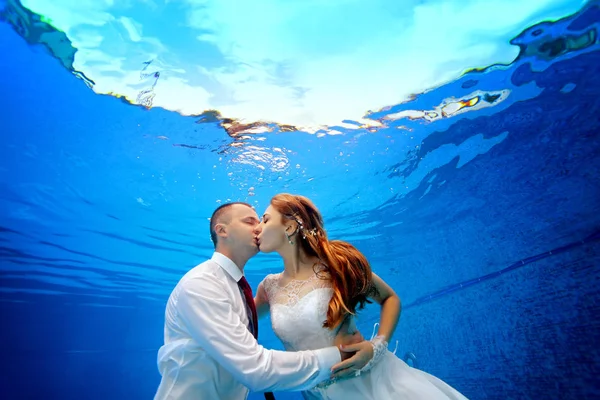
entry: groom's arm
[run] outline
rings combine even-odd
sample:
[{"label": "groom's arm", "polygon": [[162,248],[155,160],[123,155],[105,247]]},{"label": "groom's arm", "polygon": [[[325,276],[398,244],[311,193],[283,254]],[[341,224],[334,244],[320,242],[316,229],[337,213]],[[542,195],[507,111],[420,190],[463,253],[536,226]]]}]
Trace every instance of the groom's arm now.
[{"label": "groom's arm", "polygon": [[184,283],[178,299],[178,310],[191,335],[199,345],[237,379],[252,391],[293,391],[306,390],[331,377],[331,367],[341,361],[341,352],[334,346],[313,351],[286,352],[266,349],[258,343],[232,308],[232,299],[227,296],[228,291],[224,284],[216,276],[204,275],[197,278],[193,278]]}]

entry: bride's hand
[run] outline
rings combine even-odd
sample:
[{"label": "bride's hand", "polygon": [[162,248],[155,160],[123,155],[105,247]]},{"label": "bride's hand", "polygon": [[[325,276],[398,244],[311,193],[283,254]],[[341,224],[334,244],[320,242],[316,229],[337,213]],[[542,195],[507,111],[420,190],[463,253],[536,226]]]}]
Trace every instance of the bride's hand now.
[{"label": "bride's hand", "polygon": [[355,353],[354,355],[337,364],[332,367],[332,378],[336,379],[348,377],[354,375],[358,376],[357,372],[361,370],[373,357],[374,353],[374,348],[371,342],[363,340],[363,341],[357,343],[342,345],[338,345],[342,353]]}]

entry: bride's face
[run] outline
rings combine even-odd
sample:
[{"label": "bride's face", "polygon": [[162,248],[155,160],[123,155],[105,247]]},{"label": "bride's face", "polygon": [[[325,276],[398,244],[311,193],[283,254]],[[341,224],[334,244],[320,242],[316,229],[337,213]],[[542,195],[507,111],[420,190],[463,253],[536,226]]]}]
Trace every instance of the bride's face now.
[{"label": "bride's face", "polygon": [[286,226],[282,222],[282,216],[271,204],[266,210],[257,229],[258,231],[257,239],[260,251],[267,253],[280,250],[278,249],[289,243],[285,234],[286,230]]}]

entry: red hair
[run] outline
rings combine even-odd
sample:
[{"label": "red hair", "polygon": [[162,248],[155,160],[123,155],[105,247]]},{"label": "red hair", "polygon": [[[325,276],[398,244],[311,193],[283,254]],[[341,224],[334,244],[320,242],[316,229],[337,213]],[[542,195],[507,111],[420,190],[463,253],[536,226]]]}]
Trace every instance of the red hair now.
[{"label": "red hair", "polygon": [[324,229],[323,219],[319,211],[307,197],[283,193],[275,196],[271,199],[271,205],[282,214],[282,219],[295,220],[298,224],[297,235],[296,239],[305,253],[309,256],[317,256],[324,266],[333,287],[333,293],[327,313],[327,318],[323,325],[331,330],[344,320],[348,314],[355,314],[357,306],[362,309],[366,303],[372,303],[367,297],[376,290],[372,283],[372,272],[369,264],[365,256],[351,244],[340,240],[329,240]]}]

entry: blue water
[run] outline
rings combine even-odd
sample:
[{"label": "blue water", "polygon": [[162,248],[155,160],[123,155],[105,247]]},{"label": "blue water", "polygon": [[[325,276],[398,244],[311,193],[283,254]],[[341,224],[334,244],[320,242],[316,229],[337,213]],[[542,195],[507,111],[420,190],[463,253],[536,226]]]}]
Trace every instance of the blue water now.
[{"label": "blue water", "polygon": [[[284,191],[307,195],[323,211],[329,236],[350,241],[366,254],[376,272],[392,285],[404,303],[396,338],[400,358],[412,352],[414,365],[443,379],[472,399],[591,399],[600,397],[600,200],[600,101],[599,2],[591,1],[578,15],[528,28],[512,42],[523,49],[513,63],[470,72],[451,82],[369,117],[386,121],[386,127],[372,131],[340,129],[343,135],[322,137],[301,132],[273,132],[236,138],[217,125],[158,108],[146,109],[93,91],[45,47],[26,42],[10,23],[0,22],[0,255],[2,328],[0,390],[2,399],[151,399],[160,380],[155,355],[162,342],[164,305],[177,280],[188,270],[211,255],[207,218],[221,201],[236,200],[251,201],[260,213],[274,194]],[[455,115],[392,119],[388,116],[408,110],[433,110],[449,98],[465,98],[479,96],[479,105]],[[281,270],[277,258],[260,254],[245,267],[253,289],[266,274]],[[379,315],[372,305],[359,316],[359,328],[368,336]],[[266,320],[261,322],[261,343],[268,348],[282,348]],[[277,399],[299,399],[298,394],[277,394]]]}]

